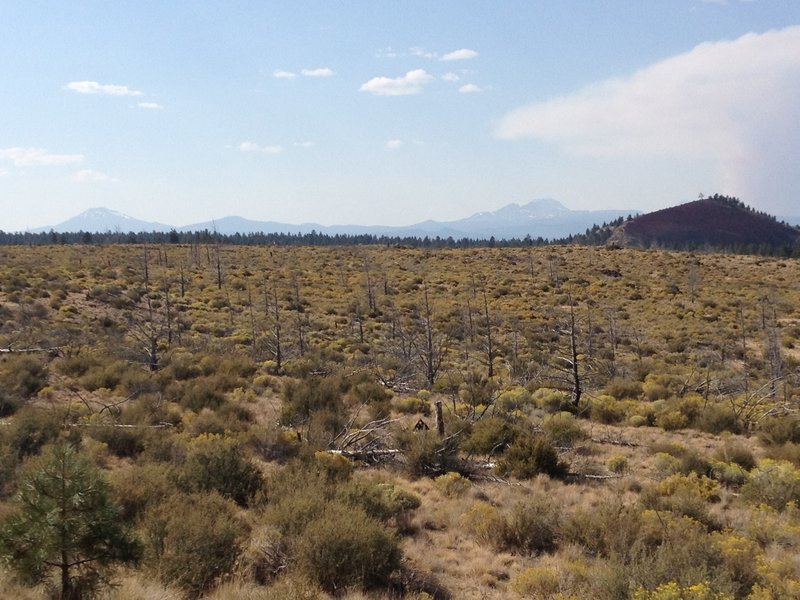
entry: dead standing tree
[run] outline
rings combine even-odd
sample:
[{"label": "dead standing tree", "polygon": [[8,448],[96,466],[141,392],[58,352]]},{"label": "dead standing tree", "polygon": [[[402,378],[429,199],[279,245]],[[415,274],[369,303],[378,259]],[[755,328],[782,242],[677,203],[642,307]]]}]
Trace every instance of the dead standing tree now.
[{"label": "dead standing tree", "polygon": [[432,309],[428,292],[427,283],[424,279],[422,283],[423,291],[423,311],[417,321],[417,334],[411,337],[410,344],[423,368],[427,384],[432,387],[437,379],[444,359],[447,353],[449,345],[449,338],[435,329]]},{"label": "dead standing tree", "polygon": [[584,391],[584,379],[583,374],[584,368],[581,359],[582,355],[579,349],[579,331],[577,325],[575,311],[575,301],[570,293],[567,300],[569,305],[566,323],[558,328],[559,337],[566,336],[566,348],[560,343],[560,348],[553,353],[553,361],[551,365],[554,372],[553,377],[559,386],[570,387],[570,399],[572,406],[578,407]]}]

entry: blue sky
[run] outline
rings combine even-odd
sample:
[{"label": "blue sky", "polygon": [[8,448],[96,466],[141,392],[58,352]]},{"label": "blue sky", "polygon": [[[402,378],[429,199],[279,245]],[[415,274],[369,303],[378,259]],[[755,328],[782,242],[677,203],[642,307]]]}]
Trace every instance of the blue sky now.
[{"label": "blue sky", "polygon": [[254,219],[331,224],[408,224],[427,219],[449,220],[543,197],[553,197],[572,209],[627,208],[653,210],[717,192],[735,195],[754,207],[781,215],[800,214],[800,3],[795,0],[505,1],[128,1],[0,0],[0,230],[19,230],[60,222],[90,207],[103,206],[143,219],[182,225],[234,214]]}]

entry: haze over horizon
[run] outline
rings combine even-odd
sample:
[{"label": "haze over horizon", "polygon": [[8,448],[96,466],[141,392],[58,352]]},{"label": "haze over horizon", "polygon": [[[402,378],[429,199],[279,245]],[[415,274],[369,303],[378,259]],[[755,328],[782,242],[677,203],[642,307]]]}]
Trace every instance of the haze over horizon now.
[{"label": "haze over horizon", "polygon": [[46,0],[0,4],[0,51],[5,58],[0,97],[0,230],[15,231],[56,223],[100,205],[149,221],[192,224],[230,215],[290,223],[406,225],[430,219],[444,221],[552,196],[572,210],[625,209],[656,210],[711,193],[734,195],[756,209],[780,216],[800,213],[800,3],[792,1],[696,0],[534,3],[424,2],[349,4],[323,2],[118,2]]}]

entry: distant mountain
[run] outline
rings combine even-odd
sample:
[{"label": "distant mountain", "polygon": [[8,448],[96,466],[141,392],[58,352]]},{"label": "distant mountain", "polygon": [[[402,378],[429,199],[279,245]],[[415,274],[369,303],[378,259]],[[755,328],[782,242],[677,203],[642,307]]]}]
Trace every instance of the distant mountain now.
[{"label": "distant mountain", "polygon": [[85,211],[76,216],[56,225],[39,228],[31,232],[36,233],[54,231],[58,233],[83,231],[95,233],[116,232],[167,232],[173,227],[161,223],[142,221],[122,213],[105,208],[93,208]]},{"label": "distant mountain", "polygon": [[90,209],[67,221],[51,227],[39,228],[33,232],[74,232],[78,231],[99,232],[143,232],[176,230],[182,232],[201,231],[206,230],[226,235],[261,233],[279,233],[306,234],[313,231],[329,235],[341,234],[410,237],[426,237],[487,239],[491,237],[498,239],[523,238],[527,236],[553,239],[581,233],[594,225],[612,221],[619,217],[639,213],[633,210],[571,211],[555,200],[547,198],[535,200],[524,205],[513,203],[493,212],[480,212],[463,219],[443,222],[430,220],[407,226],[322,225],[314,223],[294,225],[270,221],[258,221],[236,216],[229,216],[211,221],[177,227],[160,223],[141,221],[118,212],[102,208]]},{"label": "distant mountain", "polygon": [[736,198],[716,196],[641,215],[620,225],[609,239],[609,244],[646,247],[659,246],[670,248],[681,247],[697,247],[705,245],[717,247],[729,247],[743,245],[791,246],[800,243],[800,230],[779,222],[775,218],[747,207]]},{"label": "distant mountain", "polygon": [[353,235],[381,235],[403,237],[442,237],[487,239],[493,237],[498,239],[523,238],[528,235],[534,238],[540,237],[553,239],[583,232],[594,225],[612,221],[619,217],[639,213],[633,210],[571,211],[555,200],[547,198],[535,200],[524,205],[513,203],[493,212],[480,212],[464,219],[443,222],[430,220],[407,226],[376,226],[342,225],[325,226],[313,223],[294,225],[265,221],[255,221],[237,217],[227,217],[217,220],[180,227],[178,231],[215,231],[222,234],[273,232],[306,234],[313,231],[330,235],[342,234]]}]

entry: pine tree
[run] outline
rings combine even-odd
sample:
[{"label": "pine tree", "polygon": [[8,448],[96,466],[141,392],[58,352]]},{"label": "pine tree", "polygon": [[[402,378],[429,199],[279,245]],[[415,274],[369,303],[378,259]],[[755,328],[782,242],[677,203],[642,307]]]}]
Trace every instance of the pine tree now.
[{"label": "pine tree", "polygon": [[69,443],[58,442],[44,451],[28,468],[15,499],[16,508],[0,527],[0,559],[13,569],[23,582],[34,585],[44,581],[54,569],[60,574],[61,600],[79,599],[97,587],[112,564],[137,561],[142,548],[119,521],[117,508],[108,498],[108,487],[100,472]]}]

